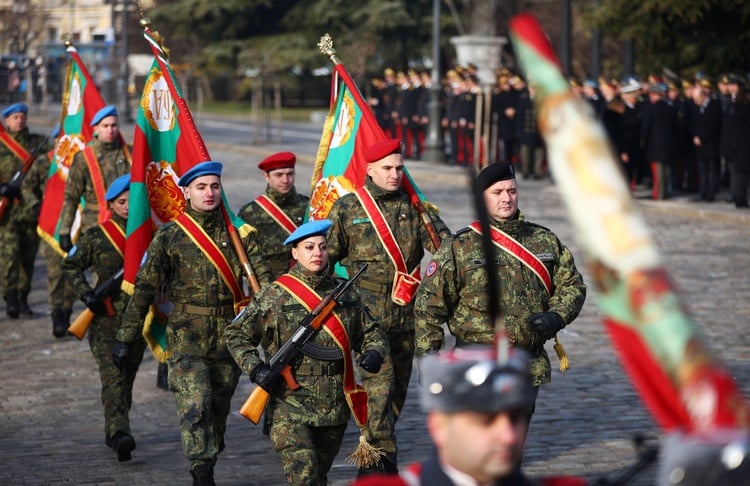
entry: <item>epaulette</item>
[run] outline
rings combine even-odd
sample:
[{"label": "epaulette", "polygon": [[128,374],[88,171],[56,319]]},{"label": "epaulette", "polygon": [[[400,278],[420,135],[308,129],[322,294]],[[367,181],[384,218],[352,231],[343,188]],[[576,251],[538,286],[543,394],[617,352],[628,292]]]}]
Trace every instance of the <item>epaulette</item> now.
[{"label": "epaulette", "polygon": [[528,221],[524,221],[525,223],[529,225],[538,227],[550,232],[552,232],[552,230],[542,225]]},{"label": "epaulette", "polygon": [[454,238],[466,233],[472,231],[470,227],[467,226],[456,231],[452,234],[453,239]]}]

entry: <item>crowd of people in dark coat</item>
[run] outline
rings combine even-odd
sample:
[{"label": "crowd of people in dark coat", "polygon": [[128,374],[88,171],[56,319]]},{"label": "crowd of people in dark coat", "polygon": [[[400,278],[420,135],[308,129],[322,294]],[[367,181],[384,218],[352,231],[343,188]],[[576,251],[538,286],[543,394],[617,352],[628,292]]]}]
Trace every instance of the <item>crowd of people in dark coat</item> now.
[{"label": "crowd of people in dark coat", "polygon": [[[694,201],[714,202],[727,190],[727,200],[740,208],[748,208],[747,192],[750,175],[750,92],[746,78],[729,72],[712,80],[702,74],[690,79],[653,75],[641,80],[632,75],[620,80],[604,78],[579,80],[570,78],[571,89],[589,103],[610,137],[613,150],[621,162],[624,176],[633,191],[639,185],[650,187],[652,199],[665,199],[678,194],[691,194]],[[498,71],[495,85],[489,87],[480,85],[475,65],[450,69],[440,81],[440,124],[449,162],[461,165],[484,164],[497,161],[512,161],[523,178],[548,178],[543,141],[539,134],[533,100],[535,91],[522,77],[506,69]],[[418,159],[423,155],[425,138],[430,120],[428,105],[432,80],[429,71],[396,72],[387,67],[382,78],[373,79],[370,103],[377,120],[388,136],[404,140],[404,157]]]}]

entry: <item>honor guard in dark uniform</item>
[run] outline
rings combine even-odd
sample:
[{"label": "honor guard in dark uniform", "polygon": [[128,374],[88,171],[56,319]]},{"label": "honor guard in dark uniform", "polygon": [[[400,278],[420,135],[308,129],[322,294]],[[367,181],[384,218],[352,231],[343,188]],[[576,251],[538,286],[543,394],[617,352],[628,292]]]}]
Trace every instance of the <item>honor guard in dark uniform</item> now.
[{"label": "honor guard in dark uniform", "polygon": [[303,221],[309,205],[309,198],[297,192],[295,186],[295,174],[296,156],[291,152],[278,152],[267,157],[258,164],[258,168],[262,171],[267,184],[264,194],[240,208],[238,215],[257,230],[257,240],[265,262],[271,269],[272,274],[275,279],[289,270],[292,261],[289,250],[283,242]]},{"label": "honor guard in dark uniform", "polygon": [[[105,197],[112,212],[112,218],[90,229],[80,237],[63,262],[63,271],[68,283],[94,316],[88,331],[89,346],[98,366],[101,383],[101,400],[104,413],[105,443],[116,452],[119,461],[129,461],[136,445],[131,433],[129,415],[132,402],[133,384],[146,347],[146,342],[142,336],[136,336],[131,343],[129,357],[118,366],[113,362],[112,353],[124,310],[130,295],[121,291],[118,284],[105,294],[98,294],[94,290],[122,269],[129,204],[130,174],[116,178],[107,191]],[[85,272],[90,269],[97,277],[93,286],[87,281]]]}]

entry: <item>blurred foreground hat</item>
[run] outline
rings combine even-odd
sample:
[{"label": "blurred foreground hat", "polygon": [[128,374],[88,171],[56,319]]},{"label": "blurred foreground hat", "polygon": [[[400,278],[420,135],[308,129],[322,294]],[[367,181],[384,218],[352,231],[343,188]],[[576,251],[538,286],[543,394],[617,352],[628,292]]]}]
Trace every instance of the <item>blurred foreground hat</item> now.
[{"label": "blurred foreground hat", "polygon": [[331,220],[325,219],[321,220],[310,221],[301,225],[284,241],[284,245],[293,245],[302,240],[314,236],[326,236],[328,231],[332,225]]},{"label": "blurred foreground hat", "polygon": [[651,82],[648,87],[648,89],[649,93],[662,94],[666,93],[667,89],[667,85],[665,83],[659,82]]},{"label": "blurred foreground hat", "polygon": [[258,169],[268,172],[275,169],[295,167],[296,161],[296,157],[294,153],[286,151],[276,153],[269,156],[264,159],[258,164]]},{"label": "blurred foreground hat", "polygon": [[509,350],[508,361],[498,365],[493,348],[486,346],[467,346],[453,349],[447,352],[428,355],[424,358],[421,367],[421,375],[422,387],[420,391],[421,405],[424,411],[439,411],[447,413],[465,412],[496,413],[504,411],[530,408],[534,401],[533,381],[530,372],[530,362],[528,354],[522,350],[514,348]]},{"label": "blurred foreground hat", "polygon": [[497,182],[505,180],[515,179],[515,170],[512,163],[504,162],[497,162],[489,165],[482,170],[477,176],[477,181],[479,188],[483,191]]},{"label": "blurred foreground hat", "polygon": [[24,103],[20,102],[11,105],[4,109],[2,112],[3,119],[15,113],[21,113],[28,114],[28,106]]},{"label": "blurred foreground hat", "polygon": [[196,178],[208,175],[212,175],[221,176],[223,165],[221,162],[211,161],[207,161],[198,164],[193,167],[182,175],[177,184],[182,187],[186,187]]},{"label": "blurred foreground hat", "polygon": [[628,77],[621,83],[620,88],[620,92],[624,94],[637,93],[641,89],[641,85],[636,78],[632,77]]},{"label": "blurred foreground hat", "polygon": [[114,105],[108,105],[96,112],[96,113],[92,119],[90,125],[95,126],[99,124],[104,118],[111,116],[118,116],[116,108]]},{"label": "blurred foreground hat", "polygon": [[367,148],[364,155],[367,162],[370,163],[376,162],[392,154],[401,154],[401,139],[387,139],[375,143]]},{"label": "blurred foreground hat", "polygon": [[131,179],[130,174],[126,174],[115,179],[109,187],[105,195],[105,201],[112,201],[125,191],[129,190]]}]

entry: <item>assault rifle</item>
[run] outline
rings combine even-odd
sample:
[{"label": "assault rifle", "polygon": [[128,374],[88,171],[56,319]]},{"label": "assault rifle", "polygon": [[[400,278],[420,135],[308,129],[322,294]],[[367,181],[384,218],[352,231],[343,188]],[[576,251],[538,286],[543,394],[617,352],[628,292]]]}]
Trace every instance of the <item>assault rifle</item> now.
[{"label": "assault rifle", "polygon": [[[49,137],[45,137],[35,149],[30,153],[28,158],[24,162],[22,167],[16,172],[8,183],[8,186],[12,187],[19,191],[21,187],[24,178],[39,154],[46,146]],[[8,206],[12,203],[9,197],[3,196],[0,200],[0,221],[2,219]]]},{"label": "assault rifle", "polygon": [[[343,281],[314,308],[302,321],[298,329],[281,347],[270,360],[269,366],[273,371],[282,375],[288,387],[295,391],[299,386],[292,373],[291,364],[302,352],[302,347],[317,334],[326,319],[337,305],[338,301],[344,294],[362,275],[369,265],[365,263],[350,280]],[[257,386],[242,406],[239,413],[257,425],[270,397],[269,393],[259,386]]]},{"label": "assault rifle", "polygon": [[[124,272],[124,267],[111,276],[94,290],[94,296],[104,304],[108,316],[114,316],[115,312],[112,304],[110,295],[114,289],[120,286]],[[79,315],[69,327],[68,331],[80,340],[83,339],[95,315],[87,306]]]}]

